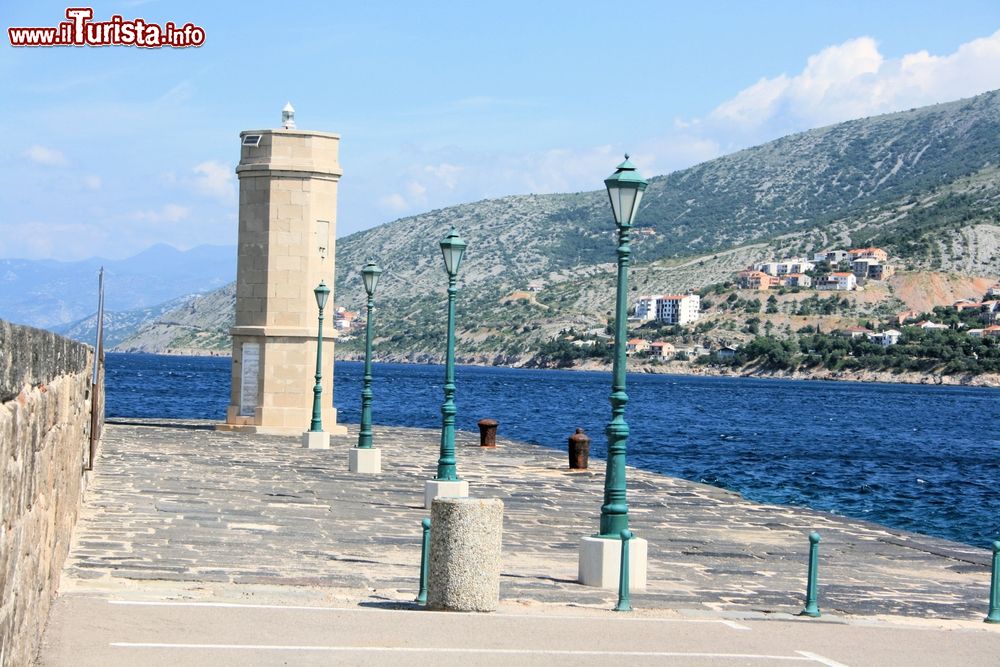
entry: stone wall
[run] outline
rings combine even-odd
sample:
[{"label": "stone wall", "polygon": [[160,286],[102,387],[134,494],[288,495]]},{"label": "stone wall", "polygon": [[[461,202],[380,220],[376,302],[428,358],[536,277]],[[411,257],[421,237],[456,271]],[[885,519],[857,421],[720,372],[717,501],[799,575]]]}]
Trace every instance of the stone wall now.
[{"label": "stone wall", "polygon": [[0,321],[0,667],[30,665],[39,645],[51,601],[57,589],[61,568],[67,554],[84,487],[83,469],[89,454],[91,366],[92,348],[45,331]]}]

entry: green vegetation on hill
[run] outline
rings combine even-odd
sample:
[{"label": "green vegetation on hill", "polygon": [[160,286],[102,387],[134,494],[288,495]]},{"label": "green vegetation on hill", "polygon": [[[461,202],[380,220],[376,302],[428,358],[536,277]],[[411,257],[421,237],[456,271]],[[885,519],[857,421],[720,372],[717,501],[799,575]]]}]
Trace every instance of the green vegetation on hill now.
[{"label": "green vegetation on hill", "polygon": [[834,334],[809,334],[791,338],[781,339],[771,336],[759,336],[738,350],[732,359],[721,359],[714,354],[705,358],[704,363],[735,366],[757,365],[768,370],[806,371],[819,368],[835,371],[848,370],[934,372],[944,374],[1000,373],[1000,342],[993,338],[974,338],[959,330],[925,330],[907,327],[898,344],[885,347],[863,337],[851,338]]}]

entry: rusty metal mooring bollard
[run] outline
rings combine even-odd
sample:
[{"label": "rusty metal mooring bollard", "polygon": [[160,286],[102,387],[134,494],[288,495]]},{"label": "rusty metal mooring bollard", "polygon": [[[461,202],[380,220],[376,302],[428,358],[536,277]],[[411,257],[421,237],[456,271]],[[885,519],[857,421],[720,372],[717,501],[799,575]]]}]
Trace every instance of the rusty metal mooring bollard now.
[{"label": "rusty metal mooring bollard", "polygon": [[496,435],[499,422],[493,419],[483,419],[478,421],[478,425],[480,430],[480,447],[496,447]]},{"label": "rusty metal mooring bollard", "polygon": [[589,461],[590,438],[584,432],[583,428],[577,428],[575,433],[569,437],[568,441],[569,457],[569,469],[587,469]]}]

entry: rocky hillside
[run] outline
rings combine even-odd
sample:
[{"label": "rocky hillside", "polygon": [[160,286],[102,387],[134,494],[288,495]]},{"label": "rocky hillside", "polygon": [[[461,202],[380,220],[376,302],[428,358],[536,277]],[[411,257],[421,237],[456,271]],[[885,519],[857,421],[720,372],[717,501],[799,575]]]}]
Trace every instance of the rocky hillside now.
[{"label": "rocky hillside", "polygon": [[[853,121],[794,135],[651,180],[637,220],[631,294],[692,290],[720,281],[749,262],[776,254],[871,243],[887,247],[898,264],[913,271],[940,270],[987,276],[1000,272],[1000,176],[996,138],[1000,133],[1000,93],[992,92],[966,100]],[[377,346],[380,352],[417,359],[440,356],[446,279],[437,244],[453,224],[470,244],[461,270],[459,304],[460,354],[501,362],[526,356],[565,327],[602,328],[613,306],[614,228],[604,190],[573,194],[512,196],[428,212],[338,239],[335,303],[359,311],[364,297],[359,270],[371,255],[385,268],[377,297],[379,312]],[[158,325],[123,343],[127,348],[152,349],[198,345],[219,339],[193,334],[219,331],[219,313],[198,314],[202,308],[232,304],[221,298],[196,305],[183,326],[177,313],[167,313]],[[511,298],[531,283],[543,285],[531,298]],[[358,339],[341,344],[340,352],[358,351]],[[178,346],[171,331],[183,337]]]},{"label": "rocky hillside", "polygon": [[228,353],[231,345],[229,330],[233,326],[235,309],[235,282],[207,294],[189,297],[180,304],[157,318],[142,325],[136,333],[113,346],[115,351],[136,352],[162,352],[182,354]]}]

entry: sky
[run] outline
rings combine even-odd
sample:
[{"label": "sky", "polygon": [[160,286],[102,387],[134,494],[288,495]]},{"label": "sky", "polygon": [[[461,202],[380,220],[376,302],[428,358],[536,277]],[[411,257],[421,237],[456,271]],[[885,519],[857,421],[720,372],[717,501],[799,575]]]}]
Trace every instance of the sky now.
[{"label": "sky", "polygon": [[239,131],[279,127],[281,107],[293,103],[299,128],[340,133],[342,166],[337,223],[338,237],[423,211],[510,194],[597,190],[627,150],[645,176],[663,174],[797,131],[856,118],[957,99],[1000,88],[1000,2],[992,1],[908,2],[833,1],[632,2],[447,2],[230,2],[123,0],[90,4],[97,22],[115,15],[155,23],[193,24],[205,30],[204,45],[192,49],[142,49],[130,46],[13,48],[6,28],[54,26],[65,19],[66,5],[42,0],[0,1],[0,133],[0,258],[76,260],[90,257],[125,258],[159,242],[185,249],[203,244],[236,244]]}]

